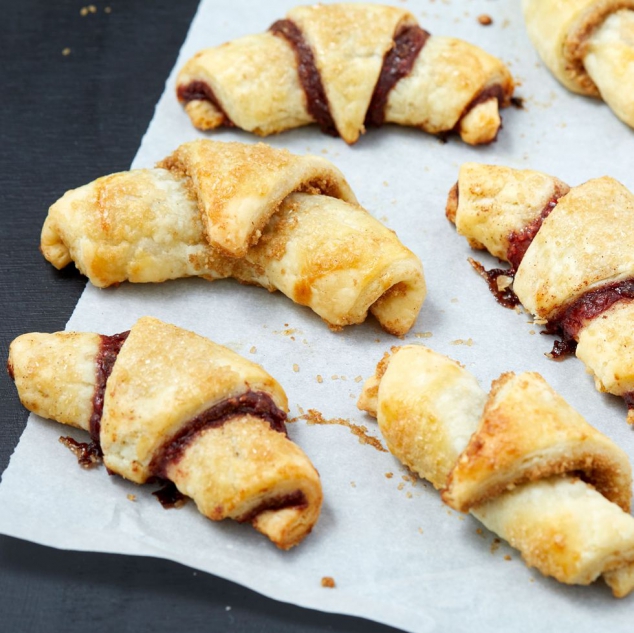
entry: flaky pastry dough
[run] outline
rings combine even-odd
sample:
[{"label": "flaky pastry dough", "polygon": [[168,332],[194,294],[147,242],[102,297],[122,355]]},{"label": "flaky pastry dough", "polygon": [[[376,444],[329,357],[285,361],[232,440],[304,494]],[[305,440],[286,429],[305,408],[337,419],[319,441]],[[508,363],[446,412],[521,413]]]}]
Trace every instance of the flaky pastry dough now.
[{"label": "flaky pastry dough", "polygon": [[[524,307],[541,322],[561,335],[568,351],[574,350],[594,378],[597,389],[624,397],[631,408],[634,389],[634,341],[630,327],[634,313],[634,195],[614,179],[607,177],[597,178],[572,188],[553,177],[534,171],[468,163],[461,167],[457,185],[448,197],[447,216],[475,248],[484,248],[500,259],[510,262],[513,269],[503,272],[512,282],[512,290]],[[634,410],[630,409],[627,420],[634,423]]]},{"label": "flaky pastry dough", "polygon": [[141,169],[109,175],[67,193],[51,207],[42,231],[41,249],[46,259],[59,269],[73,261],[95,286],[105,287],[128,280],[132,282],[157,282],[187,276],[199,276],[211,280],[232,277],[242,282],[281,291],[298,304],[309,306],[334,329],[363,321],[370,310],[388,332],[402,336],[412,327],[427,292],[420,260],[400,242],[396,235],[360,207],[341,173],[327,160],[313,156],[299,156],[261,144],[251,145],[200,140],[184,144],[154,169]]},{"label": "flaky pastry dough", "polygon": [[622,121],[634,128],[634,0],[523,0],[522,4],[529,37],[546,65],[560,82],[571,91],[585,95],[602,98]]},{"label": "flaky pastry dough", "polygon": [[631,498],[631,469],[627,456],[613,442],[594,429],[536,373],[504,374],[495,381],[488,397],[471,374],[458,363],[421,345],[397,347],[378,364],[375,375],[366,382],[358,407],[375,416],[390,451],[408,467],[442,491],[443,500],[456,510],[472,512],[484,525],[519,550],[527,564],[565,584],[589,584],[602,574],[616,597],[623,597],[634,589],[634,519],[629,513]]},{"label": "flaky pastry dough", "polygon": [[24,334],[11,343],[8,366],[24,406],[41,416],[89,431],[109,471],[140,484],[156,478],[172,481],[181,493],[193,499],[201,513],[213,520],[228,518],[250,523],[283,550],[298,544],[311,530],[319,515],[323,495],[318,474],[302,450],[287,437],[284,422],[288,408],[286,395],[278,383],[258,365],[201,336],[150,317],[142,317],[128,333],[111,337],[74,332]]},{"label": "flaky pastry dough", "polygon": [[265,33],[243,37],[196,54],[181,70],[177,79],[177,93],[193,123],[199,129],[208,130],[223,125],[235,126],[260,135],[267,135],[314,122],[319,124],[324,132],[340,136],[349,144],[355,143],[368,125],[378,125],[388,122],[417,127],[434,134],[457,131],[465,142],[472,144],[489,143],[495,139],[501,124],[498,108],[508,106],[514,89],[513,79],[503,63],[475,46],[454,38],[431,36],[420,28],[411,12],[394,7],[371,4],[343,4],[297,6]]}]

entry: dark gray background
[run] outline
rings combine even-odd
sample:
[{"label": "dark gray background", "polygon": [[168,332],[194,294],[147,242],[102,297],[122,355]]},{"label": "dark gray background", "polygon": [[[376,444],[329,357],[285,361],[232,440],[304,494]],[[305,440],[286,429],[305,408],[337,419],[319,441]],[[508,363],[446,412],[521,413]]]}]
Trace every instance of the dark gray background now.
[{"label": "dark gray background", "polygon": [[[88,2],[53,0],[0,0],[0,219],[0,306],[0,355],[6,360],[9,341],[23,332],[62,330],[86,282],[73,268],[58,273],[39,255],[39,234],[49,205],[66,191],[108,173],[128,168],[144,133],[197,6],[197,0],[112,0],[96,3],[97,13],[81,17],[80,11]],[[47,632],[204,631],[244,631],[271,632],[300,631],[387,632],[395,630],[359,619],[315,612],[272,601],[233,583],[166,561],[144,558],[60,551],[0,535],[0,632]],[[28,417],[6,372],[0,372],[1,419],[0,424],[0,473],[4,471]],[[66,47],[72,50],[66,57],[61,53]]]}]

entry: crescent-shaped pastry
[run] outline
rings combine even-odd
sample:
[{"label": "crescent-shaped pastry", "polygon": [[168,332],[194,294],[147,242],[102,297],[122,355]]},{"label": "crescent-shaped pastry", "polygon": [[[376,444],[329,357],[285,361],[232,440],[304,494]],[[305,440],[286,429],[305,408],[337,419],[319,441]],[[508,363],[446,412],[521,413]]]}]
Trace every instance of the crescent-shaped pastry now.
[{"label": "crescent-shaped pastry", "polygon": [[629,514],[632,476],[628,458],[618,446],[594,429],[537,374],[529,372],[518,375],[508,372],[495,381],[488,397],[471,374],[456,362],[425,347],[414,345],[396,348],[378,364],[376,374],[366,382],[358,407],[377,417],[379,427],[391,452],[403,463],[442,491],[442,499],[455,510],[472,512],[486,527],[517,548],[528,565],[564,583],[587,585],[602,576],[618,598],[634,590],[634,518]]},{"label": "crescent-shaped pastry", "polygon": [[420,260],[398,240],[398,236],[361,208],[341,173],[329,162],[316,156],[299,156],[261,144],[251,145],[200,140],[184,144],[154,169],[140,169],[107,176],[68,192],[51,207],[42,231],[41,249],[46,259],[59,269],[73,261],[95,286],[105,287],[122,282],[155,282],[197,275],[210,280],[232,277],[244,283],[260,285],[271,291],[279,290],[298,304],[309,306],[334,329],[364,321],[369,310],[386,330],[398,336],[406,333],[413,325],[427,292]]},{"label": "crescent-shaped pastry", "polygon": [[[319,515],[323,495],[318,473],[298,446],[288,439],[285,426],[288,399],[279,384],[263,369],[226,348],[196,334],[145,316],[126,333],[113,336],[74,332],[22,334],[11,343],[8,366],[24,406],[40,416],[89,431],[93,441],[92,452],[101,454],[109,471],[139,484],[158,478],[171,481],[182,494],[192,498],[202,514],[213,520],[228,518],[250,523],[283,550],[296,545],[310,532]],[[85,462],[90,460],[91,449],[66,438],[77,449],[83,448]]]},{"label": "crescent-shaped pastry", "polygon": [[491,286],[503,293],[502,300],[517,300],[553,333],[558,333],[564,340],[556,343],[552,356],[557,357],[574,351],[594,377],[597,390],[624,397],[628,405],[628,422],[634,423],[634,338],[631,327],[634,312],[634,195],[613,178],[601,177],[572,188],[553,177],[534,171],[469,163],[461,166],[458,183],[449,194],[447,216],[475,248],[485,248],[495,256],[510,263],[511,269],[489,271]]},{"label": "crescent-shaped pastry", "polygon": [[523,0],[522,4],[528,33],[531,40],[545,64],[562,84],[571,91],[585,95],[602,98],[622,121],[634,128],[634,0]]},{"label": "crescent-shaped pastry", "polygon": [[504,63],[474,46],[456,38],[431,36],[419,27],[412,13],[399,8],[372,4],[317,4],[296,7],[264,33],[240,38],[216,47],[201,51],[186,63],[177,77],[177,95],[197,129],[208,130],[224,125],[233,126],[264,136],[315,122],[328,134],[341,137],[349,144],[355,143],[367,126],[394,123],[417,127],[433,134],[444,134],[455,131],[469,144],[491,143],[495,139],[501,124],[499,109],[510,104],[515,84]]}]

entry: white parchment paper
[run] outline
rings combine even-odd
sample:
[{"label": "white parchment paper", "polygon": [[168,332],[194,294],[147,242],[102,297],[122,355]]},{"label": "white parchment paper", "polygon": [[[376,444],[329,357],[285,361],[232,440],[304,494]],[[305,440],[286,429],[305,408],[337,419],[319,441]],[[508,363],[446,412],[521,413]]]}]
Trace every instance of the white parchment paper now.
[{"label": "white parchment paper", "polygon": [[[616,601],[601,581],[590,587],[566,587],[527,568],[517,552],[498,542],[473,519],[447,509],[429,483],[414,481],[392,456],[358,440],[345,426],[308,425],[303,419],[289,425],[289,435],[303,447],[321,474],[326,502],[315,530],[300,546],[283,553],[248,526],[231,522],[213,523],[202,517],[191,503],[179,510],[165,511],[150,494],[152,490],[107,475],[104,468],[84,472],[57,439],[62,434],[83,435],[32,415],[0,486],[0,532],[59,548],[163,557],[236,581],[268,596],[307,607],[367,617],[410,631],[555,630],[631,630],[634,597]],[[313,126],[266,139],[273,145],[299,153],[321,154],[341,168],[364,207],[392,228],[423,262],[430,293],[415,326],[403,342],[425,344],[464,363],[486,387],[503,371],[538,370],[588,420],[614,439],[634,458],[634,435],[625,422],[625,407],[619,399],[597,393],[582,364],[574,358],[558,363],[545,359],[553,338],[540,335],[528,316],[498,306],[466,260],[473,253],[444,217],[445,200],[462,162],[469,160],[541,169],[573,185],[607,173],[634,189],[631,165],[634,135],[604,104],[567,93],[545,70],[527,39],[518,3],[487,0],[397,2],[413,12],[425,28],[435,34],[463,37],[505,60],[520,83],[517,94],[525,98],[525,110],[507,109],[498,142],[486,148],[470,148],[454,137],[446,145],[419,131],[389,126],[368,132],[353,148],[322,134]],[[228,281],[213,282],[191,279],[153,285],[130,285],[100,291],[88,284],[66,328],[111,334],[128,329],[141,315],[151,315],[207,336],[261,364],[286,388],[294,417],[312,407],[328,418],[345,418],[379,437],[375,422],[356,409],[356,399],[382,354],[400,341],[382,332],[374,320],[333,334],[312,311],[296,305],[282,295]],[[294,0],[203,0],[176,65],[176,70],[197,50],[265,29],[295,4]],[[149,168],[181,143],[204,135],[194,130],[174,95],[174,70],[132,166]],[[246,133],[224,130],[209,136],[222,140],[257,141]],[[484,28],[476,19],[482,12],[491,15],[494,24]],[[335,578],[335,590],[321,587],[322,576]],[[481,255],[477,257],[490,267],[496,262]]]}]

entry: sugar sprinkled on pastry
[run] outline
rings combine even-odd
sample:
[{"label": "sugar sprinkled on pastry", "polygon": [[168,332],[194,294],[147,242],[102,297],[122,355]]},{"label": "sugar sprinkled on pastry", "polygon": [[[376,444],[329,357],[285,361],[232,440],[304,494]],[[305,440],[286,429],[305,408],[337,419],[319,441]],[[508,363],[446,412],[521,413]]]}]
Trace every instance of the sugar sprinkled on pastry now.
[{"label": "sugar sprinkled on pastry", "polygon": [[303,451],[286,436],[287,397],[278,383],[258,365],[199,335],[145,316],[127,332],[112,336],[75,332],[23,334],[11,343],[8,366],[24,406],[38,415],[89,431],[93,444],[80,444],[69,438],[64,442],[82,455],[86,467],[100,454],[109,471],[140,484],[156,478],[172,482],[180,493],[193,499],[201,513],[214,521],[227,518],[250,523],[283,550],[296,545],[310,532],[320,514],[322,491],[318,474]]},{"label": "sugar sprinkled on pastry", "polygon": [[110,175],[68,192],[51,207],[42,231],[41,249],[46,259],[59,269],[73,261],[95,286],[104,287],[123,282],[156,282],[195,275],[211,280],[232,277],[239,281],[281,291],[298,304],[310,307],[334,329],[363,322],[370,311],[388,332],[402,336],[413,326],[427,291],[420,259],[402,244],[396,235],[356,203],[356,199],[339,170],[327,160],[314,156],[300,156],[259,143],[255,145],[199,140],[182,145],[154,169],[140,169]]},{"label": "sugar sprinkled on pastry", "polygon": [[456,362],[419,344],[395,348],[379,362],[375,375],[366,382],[358,406],[375,417],[389,449],[406,466],[441,490],[443,500],[455,510],[469,511],[489,529],[518,549],[528,565],[564,583],[587,585],[602,575],[616,597],[623,597],[634,589],[634,519],[629,513],[631,498],[631,468],[625,452],[591,426],[537,374],[529,371],[521,374],[506,373],[494,382],[488,397],[472,374]]},{"label": "sugar sprinkled on pastry", "polygon": [[562,84],[575,93],[602,98],[622,121],[634,128],[634,0],[523,0],[523,10],[529,36],[545,64]]},{"label": "sugar sprinkled on pastry", "polygon": [[558,333],[563,339],[556,343],[551,356],[557,358],[574,351],[594,377],[597,389],[625,398],[629,408],[628,421],[634,422],[634,344],[631,325],[634,312],[634,195],[614,179],[607,177],[597,178],[572,188],[556,178],[531,170],[517,170],[504,167],[467,163],[461,167],[457,184],[450,193],[447,208],[447,216],[474,247],[487,249],[491,254],[511,264],[511,268],[480,272],[489,277],[494,291],[496,278],[501,276],[509,281],[498,296],[503,302],[520,302],[550,333]]},{"label": "sugar sprinkled on pastry", "polygon": [[177,79],[177,95],[195,126],[205,131],[223,125],[234,126],[263,136],[315,122],[325,133],[341,137],[349,144],[355,143],[366,127],[392,123],[417,127],[435,135],[456,131],[469,144],[491,143],[495,139],[501,124],[499,109],[509,105],[514,87],[513,79],[503,62],[476,47],[456,38],[432,36],[420,27],[411,13],[399,8],[368,3],[344,4],[299,6],[291,9],[285,19],[276,21],[267,32],[243,37],[199,52],[182,68]]}]

